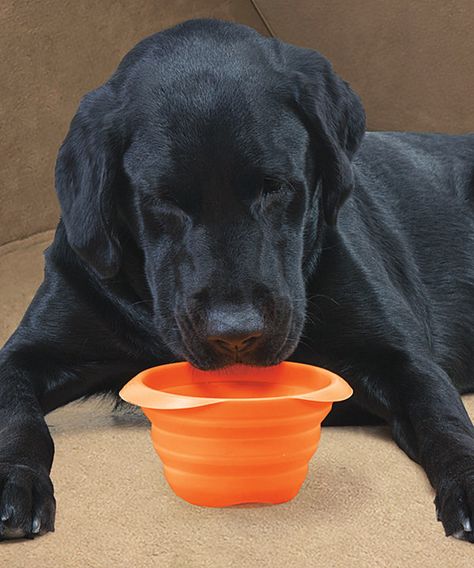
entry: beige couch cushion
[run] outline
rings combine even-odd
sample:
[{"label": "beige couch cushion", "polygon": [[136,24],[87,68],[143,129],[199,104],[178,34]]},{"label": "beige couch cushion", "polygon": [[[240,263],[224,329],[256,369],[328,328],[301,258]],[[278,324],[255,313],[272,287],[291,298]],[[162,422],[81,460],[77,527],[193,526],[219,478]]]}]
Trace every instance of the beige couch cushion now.
[{"label": "beige couch cushion", "polygon": [[[298,496],[291,502],[276,506],[245,506],[215,509],[192,506],[176,497],[166,484],[159,461],[154,453],[146,421],[135,414],[111,414],[111,403],[94,401],[74,403],[47,416],[56,445],[56,454],[52,472],[58,504],[56,531],[33,541],[0,544],[0,566],[54,568],[337,568],[348,566],[357,568],[441,567],[472,568],[473,544],[445,537],[440,523],[436,523],[432,490],[422,470],[391,441],[385,427],[323,428],[320,447],[311,462],[308,476]],[[0,249],[0,344],[17,324],[42,277],[42,253],[53,235],[49,232]],[[463,397],[470,413],[474,418],[474,395]]]}]

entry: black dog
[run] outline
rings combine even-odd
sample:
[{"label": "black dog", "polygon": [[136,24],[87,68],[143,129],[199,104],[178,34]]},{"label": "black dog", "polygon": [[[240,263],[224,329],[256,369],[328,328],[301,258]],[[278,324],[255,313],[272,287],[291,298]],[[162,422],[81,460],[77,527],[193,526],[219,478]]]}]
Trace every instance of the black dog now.
[{"label": "black dog", "polygon": [[423,466],[436,492],[436,507],[447,534],[474,541],[474,428],[458,393],[474,391],[474,136],[396,133],[366,133],[362,102],[319,53],[263,37],[249,27],[211,20],[193,20],[143,40],[123,60],[109,82],[84,97],[57,158],[56,181],[62,216],[53,242],[46,252],[45,278],[19,326],[0,353],[0,533],[5,537],[40,534],[54,529],[55,503],[49,474],[54,448],[43,415],[80,397],[116,391],[143,368],[183,359],[202,369],[214,369],[238,362],[251,365],[273,365],[287,359],[323,366],[343,375],[356,391],[351,402],[337,404],[326,422],[339,424],[387,422],[399,447]]}]

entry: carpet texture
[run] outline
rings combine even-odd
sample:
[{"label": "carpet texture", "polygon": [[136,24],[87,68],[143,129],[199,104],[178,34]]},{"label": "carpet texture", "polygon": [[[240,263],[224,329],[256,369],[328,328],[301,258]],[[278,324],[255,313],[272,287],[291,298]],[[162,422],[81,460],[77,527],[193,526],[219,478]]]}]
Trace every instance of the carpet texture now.
[{"label": "carpet texture", "polygon": [[[384,427],[323,428],[320,446],[311,463],[307,478],[298,496],[291,502],[275,506],[250,505],[218,509],[201,508],[190,505],[175,496],[165,482],[160,463],[153,450],[146,421],[139,413],[112,413],[109,401],[90,401],[86,403],[73,403],[46,416],[57,447],[52,475],[58,505],[56,532],[34,540],[0,543],[0,566],[51,568],[156,568],[222,568],[391,567],[426,567],[469,568],[473,567],[474,545],[445,537],[440,523],[436,522],[432,490],[422,470],[395,446]],[[4,341],[18,323],[42,277],[43,263],[42,253],[53,236],[51,231],[0,248],[0,344]],[[470,414],[474,418],[474,395],[463,397]]]}]

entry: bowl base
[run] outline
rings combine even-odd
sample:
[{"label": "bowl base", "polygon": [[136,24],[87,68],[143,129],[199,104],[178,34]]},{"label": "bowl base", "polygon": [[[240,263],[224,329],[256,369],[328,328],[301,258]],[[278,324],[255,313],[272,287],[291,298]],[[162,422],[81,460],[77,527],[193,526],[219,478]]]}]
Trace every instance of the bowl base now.
[{"label": "bowl base", "polygon": [[[217,478],[213,484],[209,484],[209,478],[205,476],[190,476],[187,472],[182,478],[177,471],[166,471],[170,468],[164,468],[164,474],[171,488],[177,496],[191,504],[206,507],[227,507],[246,504],[278,504],[290,501],[297,495],[306,477],[308,469],[308,463],[300,468],[275,476],[270,479],[254,478]],[[199,483],[201,478],[204,484]],[[212,487],[212,492],[207,488]]]}]

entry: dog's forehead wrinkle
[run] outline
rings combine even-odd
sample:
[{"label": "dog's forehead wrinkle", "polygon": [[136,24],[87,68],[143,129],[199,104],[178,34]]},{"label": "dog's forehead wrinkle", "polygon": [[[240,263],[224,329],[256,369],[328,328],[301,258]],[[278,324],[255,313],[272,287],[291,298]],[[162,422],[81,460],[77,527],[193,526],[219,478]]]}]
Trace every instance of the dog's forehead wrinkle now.
[{"label": "dog's forehead wrinkle", "polygon": [[247,95],[239,86],[231,83],[230,87],[220,84],[214,89],[191,89],[182,95],[166,97],[160,102],[156,97],[150,102],[135,101],[141,118],[126,156],[126,167],[135,171],[136,176],[142,175],[139,170],[146,171],[175,170],[173,176],[177,177],[187,172],[188,177],[206,179],[208,172],[218,169],[228,174],[232,169],[239,172],[246,168],[259,168],[263,170],[281,170],[286,176],[293,175],[304,168],[309,138],[306,131],[290,111],[273,99],[271,95],[260,93],[256,96]]}]

